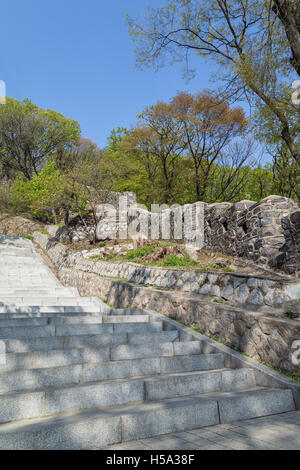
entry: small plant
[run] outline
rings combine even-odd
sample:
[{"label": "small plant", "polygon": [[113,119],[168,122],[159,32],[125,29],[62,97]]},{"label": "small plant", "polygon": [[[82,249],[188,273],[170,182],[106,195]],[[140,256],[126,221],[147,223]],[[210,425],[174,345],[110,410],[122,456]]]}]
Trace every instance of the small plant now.
[{"label": "small plant", "polygon": [[214,263],[210,264],[200,266],[199,270],[202,272],[205,272],[209,270],[210,269],[214,269],[218,268],[218,265]]},{"label": "small plant", "polygon": [[33,236],[23,236],[20,238],[31,240],[32,241],[33,240]]},{"label": "small plant", "polygon": [[292,311],[287,311],[285,315],[287,315],[285,316],[291,319],[295,318],[294,317],[294,315]]},{"label": "small plant", "polygon": [[108,254],[105,258],[106,261],[115,261],[117,257],[116,254],[110,253],[112,254]]},{"label": "small plant", "polygon": [[40,229],[37,231],[43,234],[48,235],[48,231],[45,229]]},{"label": "small plant", "polygon": [[130,250],[125,256],[127,260],[132,262],[139,263],[142,259],[143,258],[149,255],[154,252],[155,248],[154,246],[150,245],[146,245],[144,246],[143,246],[134,250]]},{"label": "small plant", "polygon": [[229,266],[231,265],[227,265],[226,268],[226,272],[233,272],[233,269]]},{"label": "small plant", "polygon": [[197,262],[192,259],[189,255],[180,256],[173,254],[170,255],[166,257],[166,259],[159,265],[166,267],[173,267],[186,268],[190,267],[198,265],[197,264]]},{"label": "small plant", "polygon": [[91,260],[98,260],[102,259],[100,255],[93,255],[88,258]]},{"label": "small plant", "polygon": [[109,303],[99,296],[94,296],[97,297],[108,306],[111,308],[116,308],[111,304]]}]

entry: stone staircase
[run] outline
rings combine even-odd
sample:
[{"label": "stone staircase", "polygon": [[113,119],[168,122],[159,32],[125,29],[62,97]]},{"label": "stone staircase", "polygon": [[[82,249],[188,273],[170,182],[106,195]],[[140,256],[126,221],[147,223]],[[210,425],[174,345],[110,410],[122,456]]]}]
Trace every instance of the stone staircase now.
[{"label": "stone staircase", "polygon": [[0,449],[87,449],[104,448],[111,444],[222,423],[291,411],[295,406],[291,390],[262,388],[256,385],[255,374],[252,369],[225,369],[223,353],[203,354],[201,341],[188,341],[189,337],[177,329],[166,328],[163,318],[148,314],[142,310],[112,309],[98,299],[80,297],[75,289],[62,287],[28,240],[0,236],[0,340],[6,345],[5,363],[0,366]]}]

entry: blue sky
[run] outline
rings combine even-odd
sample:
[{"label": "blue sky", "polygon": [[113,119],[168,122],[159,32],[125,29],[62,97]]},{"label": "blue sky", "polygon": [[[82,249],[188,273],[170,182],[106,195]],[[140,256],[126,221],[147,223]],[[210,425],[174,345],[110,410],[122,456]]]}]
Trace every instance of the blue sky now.
[{"label": "blue sky", "polygon": [[135,124],[137,114],[146,106],[154,103],[158,100],[168,100],[179,90],[187,90],[192,92],[214,86],[209,81],[210,71],[208,65],[199,62],[197,78],[188,83],[182,78],[181,66],[167,67],[156,73],[150,70],[143,72],[135,68],[134,45],[130,40],[125,19],[125,13],[135,16],[143,12],[147,4],[158,6],[164,4],[163,0],[61,0],[11,0],[1,4],[1,66],[0,79],[6,82],[8,96],[20,99],[29,98],[39,106],[56,110],[71,118],[78,120],[81,126],[83,135],[97,142],[99,146],[104,146],[111,130],[118,126],[130,127]]}]

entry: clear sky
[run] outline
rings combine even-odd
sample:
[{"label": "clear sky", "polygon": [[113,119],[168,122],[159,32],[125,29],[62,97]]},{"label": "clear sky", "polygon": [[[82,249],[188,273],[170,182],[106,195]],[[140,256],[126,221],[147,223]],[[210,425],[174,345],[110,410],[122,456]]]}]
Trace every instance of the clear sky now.
[{"label": "clear sky", "polygon": [[99,146],[104,146],[111,130],[118,126],[130,127],[135,124],[137,114],[146,106],[154,103],[159,100],[169,100],[178,90],[196,91],[205,88],[213,88],[213,84],[209,82],[210,70],[204,63],[199,64],[197,78],[188,83],[182,78],[180,65],[163,69],[156,73],[150,70],[143,72],[135,68],[134,45],[129,36],[125,18],[126,13],[135,16],[143,12],[147,3],[157,7],[163,4],[162,0],[11,0],[2,3],[0,36],[1,40],[1,65],[0,79],[6,82],[8,96],[19,99],[29,98],[40,107],[53,109],[79,121],[83,135],[97,142]]}]

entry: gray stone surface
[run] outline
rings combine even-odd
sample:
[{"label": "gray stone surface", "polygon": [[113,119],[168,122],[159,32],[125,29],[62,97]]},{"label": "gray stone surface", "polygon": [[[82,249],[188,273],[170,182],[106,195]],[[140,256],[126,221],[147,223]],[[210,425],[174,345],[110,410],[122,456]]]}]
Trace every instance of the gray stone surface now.
[{"label": "gray stone surface", "polygon": [[[169,432],[180,433],[162,443],[163,449],[175,441],[185,449],[196,447],[197,443],[184,440],[185,432],[224,421],[245,417],[270,415],[295,409],[292,391],[288,389],[257,388],[258,383],[262,381],[253,368],[239,368],[237,356],[230,364],[229,355],[210,342],[210,351],[203,338],[152,311],[111,309],[95,298],[80,299],[75,288],[65,292],[34,251],[30,243],[19,243],[8,239],[14,251],[0,245],[0,256],[12,258],[8,268],[1,273],[0,288],[12,278],[20,283],[30,275],[34,280],[34,289],[26,284],[27,302],[17,292],[11,319],[6,309],[1,318],[0,332],[6,348],[5,360],[0,368],[0,449],[92,449],[135,439],[152,439]],[[64,294],[57,297],[60,308],[55,303],[53,312],[41,311],[42,305],[51,310],[52,297],[47,295],[47,279],[51,288]],[[18,248],[29,262],[13,262]],[[268,334],[272,326],[262,317],[261,329]],[[45,299],[33,296],[35,287],[40,292],[45,291]],[[216,440],[211,442],[210,448],[226,448]],[[244,445],[238,438],[232,444],[237,448]],[[215,322],[210,326],[216,330],[219,325]],[[31,299],[35,299],[37,305],[30,305]],[[39,282],[43,284],[43,289],[39,289]]]},{"label": "gray stone surface", "polygon": [[[103,276],[113,276],[128,280],[136,284],[152,286],[190,293],[196,293],[202,295],[222,298],[230,302],[234,301],[239,304],[248,304],[257,306],[282,304],[291,300],[300,300],[300,285],[299,281],[289,279],[283,276],[279,277],[274,274],[253,277],[250,273],[242,276],[233,272],[227,275],[221,273],[212,274],[208,273],[203,274],[196,271],[173,270],[156,267],[150,267],[134,266],[124,263],[119,264],[102,261],[89,260],[85,258],[85,252],[73,254],[65,251],[64,256],[65,261],[64,266],[73,267],[78,270]],[[61,252],[64,247],[56,248],[57,243],[46,249],[58,267],[62,267]],[[36,239],[42,246],[47,247],[47,235],[36,233]]]}]

